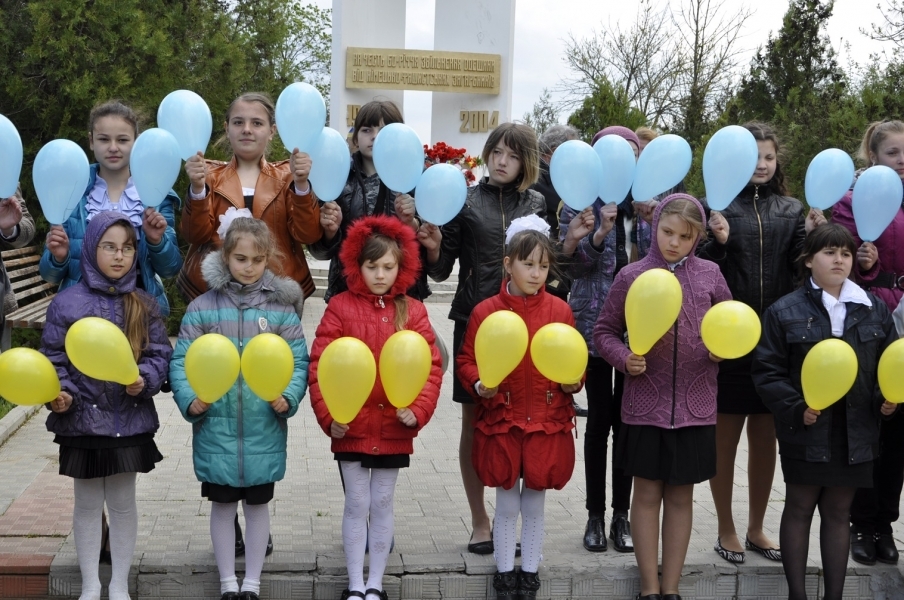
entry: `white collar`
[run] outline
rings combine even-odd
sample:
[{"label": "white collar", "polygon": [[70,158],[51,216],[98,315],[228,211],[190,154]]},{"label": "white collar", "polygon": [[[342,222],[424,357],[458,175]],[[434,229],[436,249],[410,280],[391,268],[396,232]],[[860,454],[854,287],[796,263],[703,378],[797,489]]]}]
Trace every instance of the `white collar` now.
[{"label": "white collar", "polygon": [[865,290],[848,278],[843,283],[842,288],[837,301],[818,286],[811,276],[810,283],[813,288],[823,291],[823,297],[829,296],[835,302],[847,303],[850,302],[864,305],[868,307],[872,307],[872,302]]}]

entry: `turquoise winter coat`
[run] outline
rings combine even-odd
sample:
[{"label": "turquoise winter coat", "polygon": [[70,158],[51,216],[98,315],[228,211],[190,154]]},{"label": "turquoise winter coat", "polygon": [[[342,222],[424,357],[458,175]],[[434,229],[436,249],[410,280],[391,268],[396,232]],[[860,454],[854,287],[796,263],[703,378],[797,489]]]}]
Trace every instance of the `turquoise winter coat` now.
[{"label": "turquoise winter coat", "polygon": [[[244,286],[234,282],[218,251],[207,256],[202,263],[202,274],[210,289],[190,303],[182,322],[179,337],[170,366],[169,376],[175,400],[183,416],[193,424],[193,456],[195,473],[199,481],[235,487],[248,487],[282,480],[286,470],[287,418],[295,414],[306,392],[309,357],[300,319],[304,300],[300,286],[293,280],[276,276],[268,270],[256,284]],[[278,415],[270,405],[252,392],[241,375],[228,393],[199,416],[189,416],[188,409],[196,396],[185,375],[185,355],[192,341],[206,333],[218,333],[230,338],[240,353],[250,339],[260,333],[275,333],[289,344],[294,356],[294,374],[283,395],[290,407],[288,412]]]}]

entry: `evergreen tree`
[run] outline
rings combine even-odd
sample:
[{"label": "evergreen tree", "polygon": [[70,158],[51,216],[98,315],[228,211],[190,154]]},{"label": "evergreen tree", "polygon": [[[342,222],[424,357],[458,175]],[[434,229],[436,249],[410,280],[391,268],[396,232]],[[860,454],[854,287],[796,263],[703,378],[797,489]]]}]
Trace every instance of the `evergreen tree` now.
[{"label": "evergreen tree", "polygon": [[584,99],[580,107],[568,117],[568,124],[577,128],[583,140],[590,143],[594,135],[603,128],[613,125],[622,125],[633,130],[647,123],[646,115],[638,109],[633,107],[623,93],[606,80],[600,80],[592,94]]}]

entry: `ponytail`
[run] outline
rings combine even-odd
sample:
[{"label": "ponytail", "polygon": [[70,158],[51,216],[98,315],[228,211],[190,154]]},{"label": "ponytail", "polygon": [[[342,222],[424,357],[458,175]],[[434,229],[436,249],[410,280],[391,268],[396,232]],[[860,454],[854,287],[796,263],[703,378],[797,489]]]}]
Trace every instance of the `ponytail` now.
[{"label": "ponytail", "polygon": [[147,348],[149,344],[149,329],[148,324],[150,315],[150,311],[139,291],[134,291],[123,296],[124,306],[124,320],[125,324],[124,331],[131,347],[134,360],[138,362],[142,354]]}]

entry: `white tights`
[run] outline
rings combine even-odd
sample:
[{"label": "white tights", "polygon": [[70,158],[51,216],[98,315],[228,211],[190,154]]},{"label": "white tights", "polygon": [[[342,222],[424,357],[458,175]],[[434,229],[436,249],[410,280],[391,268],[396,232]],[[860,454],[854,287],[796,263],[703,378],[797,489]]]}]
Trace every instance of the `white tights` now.
[{"label": "white tights", "polygon": [[[399,469],[367,469],[362,467],[360,462],[339,461],[345,489],[345,501],[342,530],[349,582],[349,590],[363,592],[370,588],[382,590],[382,583],[394,532],[393,497]],[[368,579],[365,586],[363,573],[365,546],[369,547],[370,558]],[[370,520],[368,531],[368,513]]]},{"label": "white tights", "polygon": [[99,557],[102,540],[102,514],[105,502],[109,513],[109,537],[112,560],[112,576],[109,588],[109,600],[129,600],[128,587],[128,577],[136,544],[138,521],[136,498],[136,473],[123,473],[110,476],[88,479],[74,479],[73,531],[82,579],[82,592],[79,600],[101,600],[101,584],[99,578]]},{"label": "white tights", "polygon": [[499,572],[513,571],[514,567],[517,537],[517,523],[520,512],[522,519],[521,543],[522,547],[522,570],[536,574],[541,559],[544,534],[544,517],[545,491],[533,490],[525,487],[521,489],[522,484],[520,480],[510,489],[496,488],[496,507],[493,531],[496,564]]},{"label": "white tights", "polygon": [[[228,592],[239,592],[235,569],[235,519],[237,512],[238,502],[226,503],[211,502],[211,510],[210,531],[221,582],[221,594]],[[270,530],[270,521],[268,504],[250,505],[243,500],[243,510],[246,524],[245,539],[245,574],[241,591],[260,594],[260,581]]]}]

